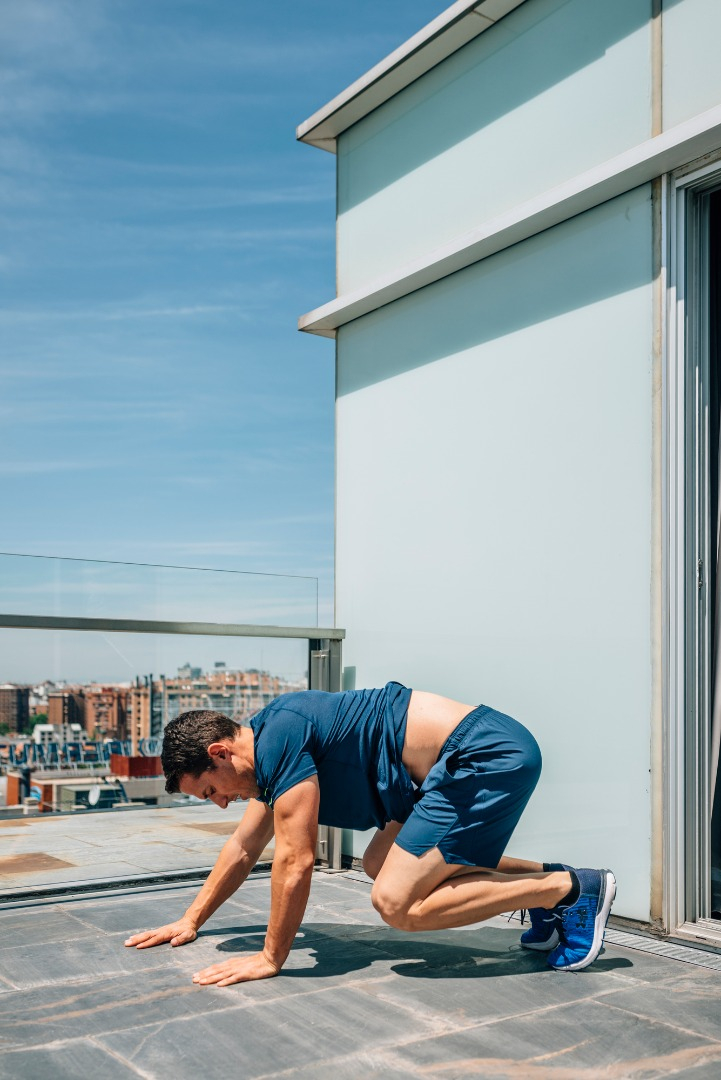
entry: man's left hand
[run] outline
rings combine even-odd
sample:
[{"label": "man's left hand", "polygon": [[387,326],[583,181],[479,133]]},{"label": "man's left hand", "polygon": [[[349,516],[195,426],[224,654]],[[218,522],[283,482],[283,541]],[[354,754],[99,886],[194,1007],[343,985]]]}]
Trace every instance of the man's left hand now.
[{"label": "man's left hand", "polygon": [[200,985],[207,985],[228,986],[238,982],[249,981],[273,977],[279,973],[280,968],[269,961],[263,952],[253,955],[229,960],[209,967],[193,975],[193,982]]}]

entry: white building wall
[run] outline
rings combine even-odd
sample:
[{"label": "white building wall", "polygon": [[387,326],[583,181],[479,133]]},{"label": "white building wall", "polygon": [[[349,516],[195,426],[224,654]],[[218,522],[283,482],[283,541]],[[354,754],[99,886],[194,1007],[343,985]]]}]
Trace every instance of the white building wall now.
[{"label": "white building wall", "polygon": [[663,16],[663,122],[665,128],[671,127],[721,103],[721,62],[719,58],[719,49],[721,41],[721,3],[717,0],[665,0]]},{"label": "white building wall", "polygon": [[652,238],[650,189],[646,186],[346,326],[338,333],[337,552],[337,624],[349,628],[344,651],[346,685],[373,686],[392,678],[472,703],[483,702],[513,714],[533,729],[544,751],[544,774],[510,850],[516,856],[614,867],[621,885],[615,910],[621,915],[648,920],[650,879],[650,715]]},{"label": "white building wall", "polygon": [[651,135],[651,67],[650,0],[531,0],[338,137],[338,292],[349,291],[640,142]]}]

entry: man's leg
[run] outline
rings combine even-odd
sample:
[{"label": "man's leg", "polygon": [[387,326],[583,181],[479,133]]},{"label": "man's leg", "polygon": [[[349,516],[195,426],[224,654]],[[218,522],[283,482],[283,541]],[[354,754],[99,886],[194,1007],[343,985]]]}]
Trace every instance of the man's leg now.
[{"label": "man's leg", "polygon": [[396,838],[402,827],[402,823],[391,821],[382,829],[377,830],[366,850],[363,857],[363,869],[366,874],[373,879],[377,877]]},{"label": "man's leg", "polygon": [[457,927],[485,920],[506,911],[523,908],[553,908],[567,896],[573,886],[569,872],[534,872],[510,875],[499,871],[477,869],[446,863],[438,848],[433,848],[420,857],[413,855],[394,844],[390,849],[378,874],[371,895],[373,904],[389,925],[406,930],[431,930]]},{"label": "man's leg", "polygon": [[[382,829],[377,830],[366,850],[363,857],[363,870],[369,877],[376,879],[396,838],[402,827],[402,823],[391,821]],[[508,856],[503,856],[496,868],[496,872],[508,875],[525,875],[542,873],[544,868],[542,863],[516,859]],[[456,876],[476,872],[479,868],[462,865],[455,870]]]},{"label": "man's leg", "polygon": [[496,868],[497,872],[512,875],[516,875],[538,873],[544,872],[544,868],[543,863],[516,859],[512,857],[503,855]]},{"label": "man's leg", "polygon": [[557,970],[573,971],[585,968],[596,959],[603,945],[604,931],[616,891],[615,876],[608,870],[567,870],[518,875],[509,875],[489,870],[468,870],[463,866],[446,863],[437,847],[418,857],[394,843],[376,880],[371,894],[374,905],[388,925],[408,931],[431,930],[457,927],[484,920],[509,910],[525,908],[553,912],[560,920],[560,942],[548,956],[548,963]]}]

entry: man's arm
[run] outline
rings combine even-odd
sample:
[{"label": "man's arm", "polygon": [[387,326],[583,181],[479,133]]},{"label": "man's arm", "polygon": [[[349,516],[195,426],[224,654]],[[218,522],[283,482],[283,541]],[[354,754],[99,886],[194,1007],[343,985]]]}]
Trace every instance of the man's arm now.
[{"label": "man's arm", "polygon": [[264,947],[261,953],[234,959],[212,966],[196,974],[193,981],[201,985],[212,984],[223,986],[238,982],[271,977],[279,972],[288,955],[304,914],[309,894],[316,850],[319,798],[318,779],[314,776],[294,786],[277,799],[274,805],[276,842],[271,877],[271,911]]},{"label": "man's arm", "polygon": [[195,939],[198,929],[240,886],[245,880],[273,835],[274,827],[274,816],[269,807],[254,799],[250,802],[238,827],[222,848],[214,867],[195,899],[181,918],[175,922],[159,928],[134,935],[125,941],[125,945],[146,948],[169,941],[172,946],[185,944]]}]

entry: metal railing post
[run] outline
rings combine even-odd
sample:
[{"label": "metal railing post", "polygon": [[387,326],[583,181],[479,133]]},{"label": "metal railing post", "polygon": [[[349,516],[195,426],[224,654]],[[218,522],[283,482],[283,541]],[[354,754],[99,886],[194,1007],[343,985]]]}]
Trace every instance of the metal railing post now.
[{"label": "metal railing post", "polygon": [[[341,664],[342,656],[340,640],[324,638],[309,639],[309,689],[336,692],[341,689]],[[342,865],[342,829],[321,825],[318,830],[317,859],[329,869],[340,870]]]}]

